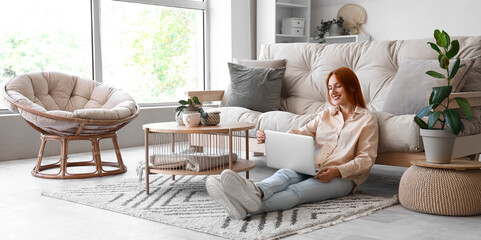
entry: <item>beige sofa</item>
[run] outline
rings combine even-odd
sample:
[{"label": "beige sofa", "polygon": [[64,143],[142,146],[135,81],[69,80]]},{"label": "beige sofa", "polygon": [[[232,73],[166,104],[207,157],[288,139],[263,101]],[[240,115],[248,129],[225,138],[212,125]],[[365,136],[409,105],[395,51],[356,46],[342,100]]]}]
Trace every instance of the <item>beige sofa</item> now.
[{"label": "beige sofa", "polygon": [[[221,122],[229,122],[238,121],[255,123],[257,127],[250,132],[250,150],[254,152],[265,152],[264,145],[255,143],[255,130],[260,129],[265,129],[283,132],[301,127],[315,117],[316,113],[329,107],[325,82],[326,77],[329,72],[339,67],[348,67],[354,70],[360,81],[365,100],[368,108],[373,111],[378,119],[380,131],[379,155],[375,163],[399,166],[411,166],[410,161],[424,159],[423,148],[418,126],[413,121],[414,113],[397,115],[384,112],[385,104],[391,94],[404,94],[390,91],[392,83],[405,60],[413,59],[422,60],[437,60],[437,54],[426,43],[435,39],[422,39],[418,40],[372,41],[358,43],[336,44],[330,45],[307,43],[269,44],[263,45],[259,56],[259,60],[287,59],[286,70],[283,82],[283,95],[281,99],[281,110],[262,113],[239,107],[226,107],[223,101],[219,107],[208,111],[221,111]],[[476,157],[481,151],[481,136],[480,132],[481,126],[481,43],[481,37],[452,37],[459,40],[461,49],[457,57],[469,61],[469,66],[465,68],[462,80],[457,88],[458,92],[451,95],[466,97],[473,107],[473,119],[469,121],[463,118],[465,129],[461,136],[457,138],[453,158],[467,156]],[[224,96],[224,91],[196,91],[188,92],[189,96],[198,96],[202,102],[207,101],[219,101],[229,96]],[[425,71],[407,70],[417,78],[425,78]],[[430,91],[425,91],[426,105]],[[405,100],[410,100],[408,95]]]}]

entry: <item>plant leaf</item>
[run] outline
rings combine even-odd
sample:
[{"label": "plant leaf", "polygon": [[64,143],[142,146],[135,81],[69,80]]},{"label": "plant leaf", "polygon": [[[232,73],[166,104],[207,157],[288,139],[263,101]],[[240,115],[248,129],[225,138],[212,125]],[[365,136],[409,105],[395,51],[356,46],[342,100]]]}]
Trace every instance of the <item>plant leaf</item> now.
[{"label": "plant leaf", "polygon": [[454,40],[451,44],[451,46],[449,50],[446,54],[446,57],[449,59],[453,58],[459,51],[459,42],[458,40]]},{"label": "plant leaf", "polygon": [[192,100],[193,100],[194,103],[200,105],[201,104],[197,96],[193,96]]},{"label": "plant leaf", "polygon": [[472,116],[472,111],[471,107],[469,103],[466,99],[461,97],[456,97],[458,98],[454,98],[454,99],[460,108],[469,120],[471,120]]},{"label": "plant leaf", "polygon": [[445,56],[444,56],[440,59],[442,60],[438,63],[440,63],[440,67],[443,69],[448,69],[449,65],[449,59]]},{"label": "plant leaf", "polygon": [[416,116],[415,115],[414,120],[418,125],[421,129],[428,129],[428,125],[420,118]]},{"label": "plant leaf", "polygon": [[436,44],[441,47],[445,47],[446,43],[445,39],[442,34],[437,28],[434,33],[434,37],[436,40]]},{"label": "plant leaf", "polygon": [[429,103],[430,105],[433,104],[434,91],[432,91],[429,98]]},{"label": "plant leaf", "polygon": [[452,90],[452,86],[442,86],[440,87],[433,87],[433,104],[441,104],[450,94]]},{"label": "plant leaf", "polygon": [[436,111],[429,115],[428,120],[428,128],[431,129],[433,128],[435,124],[439,119],[439,118],[442,113],[441,111]]},{"label": "plant leaf", "polygon": [[184,105],[188,104],[188,102],[184,100],[180,100],[179,103],[180,104]]},{"label": "plant leaf", "polygon": [[463,129],[463,125],[461,121],[459,113],[452,109],[446,109],[445,111],[444,109],[443,115],[446,123],[448,127],[453,133],[453,134],[458,135],[461,130]]},{"label": "plant leaf", "polygon": [[446,77],[442,74],[434,71],[427,71],[426,74],[436,78],[443,79]]},{"label": "plant leaf", "polygon": [[442,54],[441,50],[439,48],[435,43],[429,42],[427,43],[430,44],[431,48],[433,49],[440,54]]},{"label": "plant leaf", "polygon": [[180,106],[176,108],[175,111],[176,113],[177,111],[177,116],[179,116],[182,111],[187,107],[185,106]]},{"label": "plant leaf", "polygon": [[456,74],[459,68],[460,64],[460,59],[458,58],[453,65],[450,70],[449,73],[448,81],[452,79]]},{"label": "plant leaf", "polygon": [[433,104],[430,105],[425,107],[418,111],[416,115],[417,117],[421,118],[429,114],[429,113],[432,109],[433,108]]},{"label": "plant leaf", "polygon": [[189,99],[188,98],[187,103],[189,106],[193,106],[193,103],[191,99]]},{"label": "plant leaf", "polygon": [[443,29],[442,34],[442,35],[446,42],[446,46],[445,44],[444,48],[447,48],[445,49],[449,48],[450,42],[450,37]]}]

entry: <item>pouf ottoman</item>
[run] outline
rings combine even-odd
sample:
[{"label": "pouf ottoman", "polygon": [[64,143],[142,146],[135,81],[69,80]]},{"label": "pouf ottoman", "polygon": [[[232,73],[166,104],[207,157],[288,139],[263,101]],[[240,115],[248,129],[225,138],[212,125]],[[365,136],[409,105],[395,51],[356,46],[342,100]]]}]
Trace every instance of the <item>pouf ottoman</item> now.
[{"label": "pouf ottoman", "polygon": [[476,215],[481,214],[481,162],[462,160],[453,160],[451,164],[431,164],[424,161],[413,161],[411,167],[407,169],[400,180],[399,193],[399,199],[401,204],[405,207],[412,210],[420,212],[439,215],[460,216]]}]

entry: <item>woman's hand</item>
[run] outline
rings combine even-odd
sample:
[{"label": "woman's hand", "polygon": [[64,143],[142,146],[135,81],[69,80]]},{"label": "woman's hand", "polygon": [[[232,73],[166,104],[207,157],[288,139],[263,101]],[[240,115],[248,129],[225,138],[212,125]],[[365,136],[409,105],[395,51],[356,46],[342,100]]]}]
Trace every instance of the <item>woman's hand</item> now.
[{"label": "woman's hand", "polygon": [[257,139],[257,143],[260,144],[265,142],[265,135],[264,130],[258,130],[256,134]]},{"label": "woman's hand", "polygon": [[336,177],[341,176],[340,172],[337,167],[326,167],[318,171],[317,175],[316,175],[313,177],[317,179],[317,181],[324,183],[328,183],[329,182]]}]

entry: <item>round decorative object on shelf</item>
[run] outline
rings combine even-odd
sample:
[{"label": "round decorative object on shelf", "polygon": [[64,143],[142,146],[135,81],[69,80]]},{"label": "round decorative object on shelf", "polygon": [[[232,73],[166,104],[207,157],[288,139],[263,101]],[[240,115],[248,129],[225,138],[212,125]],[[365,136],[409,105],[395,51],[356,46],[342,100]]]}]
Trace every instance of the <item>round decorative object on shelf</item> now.
[{"label": "round decorative object on shelf", "polygon": [[365,23],[367,18],[367,14],[365,10],[362,6],[355,4],[347,4],[343,6],[342,6],[338,12],[337,16],[338,20],[340,16],[342,16],[344,20],[343,27],[349,29],[350,34],[354,35],[363,32],[364,32],[361,25]]}]

